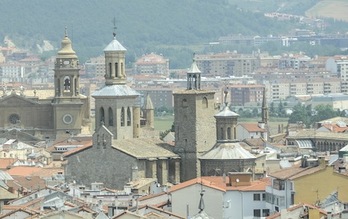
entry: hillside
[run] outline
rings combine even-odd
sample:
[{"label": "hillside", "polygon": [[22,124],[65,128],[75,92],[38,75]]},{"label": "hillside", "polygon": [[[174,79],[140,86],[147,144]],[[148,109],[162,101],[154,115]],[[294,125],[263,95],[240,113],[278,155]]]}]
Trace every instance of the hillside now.
[{"label": "hillside", "polygon": [[348,22],[348,12],[347,14],[348,8],[348,4],[346,0],[323,0],[319,2],[318,2],[315,6],[306,11],[306,15],[310,17],[321,18],[331,18]]},{"label": "hillside", "polygon": [[201,46],[211,41],[216,41],[218,37],[230,34],[255,34],[262,35],[282,33],[286,33],[291,25],[290,23],[279,22],[265,18],[261,13],[252,13],[241,9],[226,0],[211,1],[207,0],[179,0],[175,1],[165,0],[160,1],[152,0],[143,1],[139,0],[105,0],[101,1],[93,0],[29,0],[1,0],[0,7],[0,13],[4,19],[0,19],[0,39],[7,35],[14,39],[17,44],[30,48],[46,39],[58,47],[64,31],[64,26],[68,27],[69,36],[74,41],[74,47],[82,61],[89,57],[101,54],[103,47],[112,39],[113,23],[113,18],[116,18],[118,40],[126,46],[128,50],[127,60],[131,62],[137,57],[148,52],[157,52],[163,54],[171,59],[171,67],[187,67],[192,57],[192,53],[205,49]]}]

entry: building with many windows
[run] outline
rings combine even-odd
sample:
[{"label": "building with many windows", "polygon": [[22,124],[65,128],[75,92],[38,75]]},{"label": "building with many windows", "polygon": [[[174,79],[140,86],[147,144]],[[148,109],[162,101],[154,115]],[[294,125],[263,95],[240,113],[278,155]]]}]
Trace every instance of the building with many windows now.
[{"label": "building with many windows", "polygon": [[255,69],[257,69],[260,65],[259,59],[255,56],[251,54],[240,54],[233,52],[226,52],[228,53],[206,54],[196,54],[195,57],[198,66],[201,71],[203,76],[219,76],[223,77],[228,76],[240,76],[247,75],[253,73]]},{"label": "building with many windows", "polygon": [[137,74],[148,74],[165,75],[169,75],[169,59],[164,58],[162,55],[159,55],[152,53],[144,55],[141,58],[137,59],[134,65],[134,73]]}]

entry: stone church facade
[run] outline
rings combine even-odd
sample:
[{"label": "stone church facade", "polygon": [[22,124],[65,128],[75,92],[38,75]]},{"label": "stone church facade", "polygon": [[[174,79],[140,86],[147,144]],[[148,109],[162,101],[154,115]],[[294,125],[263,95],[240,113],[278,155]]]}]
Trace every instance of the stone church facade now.
[{"label": "stone church facade", "polygon": [[104,50],[106,71],[105,74],[105,85],[101,88],[93,93],[92,96],[95,100],[95,123],[96,129],[93,135],[93,141],[92,145],[77,149],[65,154],[66,165],[65,166],[65,177],[68,182],[75,181],[79,183],[87,185],[93,182],[102,182],[108,187],[122,189],[124,185],[130,181],[135,181],[142,178],[149,178],[156,179],[159,184],[180,183],[180,157],[175,153],[170,150],[171,146],[160,140],[153,127],[153,105],[148,96],[146,101],[144,112],[146,122],[143,124],[139,123],[145,119],[141,117],[140,95],[126,84],[125,63],[125,56],[126,50],[116,39],[114,34],[114,38]]},{"label": "stone church facade", "polygon": [[62,135],[66,135],[67,132],[77,134],[81,133],[82,127],[89,125],[89,99],[79,93],[79,69],[78,58],[66,33],[61,43],[61,47],[56,57],[54,72],[54,82],[55,96],[47,99],[40,99],[34,91],[34,96],[28,96],[24,95],[23,88],[18,92],[14,90],[10,91],[3,90],[3,94],[0,98],[0,131],[4,133],[10,130],[15,130],[19,132],[23,132],[39,139],[55,139]]}]

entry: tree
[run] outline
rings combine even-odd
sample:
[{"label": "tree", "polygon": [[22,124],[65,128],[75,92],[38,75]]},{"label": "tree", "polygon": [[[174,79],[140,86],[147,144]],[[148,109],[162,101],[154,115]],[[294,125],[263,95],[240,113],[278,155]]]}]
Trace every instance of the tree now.
[{"label": "tree", "polygon": [[274,102],[271,102],[270,107],[270,116],[275,116],[276,114],[274,104]]},{"label": "tree", "polygon": [[335,111],[331,105],[317,105],[313,110],[311,105],[306,106],[299,103],[295,107],[294,105],[293,111],[289,118],[289,123],[303,122],[307,127],[309,127],[313,124],[317,122],[341,115],[341,111]]}]

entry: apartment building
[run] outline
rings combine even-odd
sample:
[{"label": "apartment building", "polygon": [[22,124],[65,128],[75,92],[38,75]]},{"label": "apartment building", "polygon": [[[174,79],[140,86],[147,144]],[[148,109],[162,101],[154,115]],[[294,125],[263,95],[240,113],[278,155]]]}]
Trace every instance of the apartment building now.
[{"label": "apartment building", "polygon": [[339,78],[332,77],[328,78],[309,78],[303,77],[301,78],[297,78],[292,80],[290,79],[282,79],[270,80],[265,82],[265,86],[267,91],[267,96],[270,101],[283,100],[290,96],[305,95],[327,94],[332,93],[340,93],[341,89],[341,82]]},{"label": "apartment building", "polygon": [[236,85],[232,85],[229,87],[231,92],[231,101],[230,101],[232,106],[243,106],[247,103],[261,103],[262,101],[262,93],[264,86],[259,84],[234,84]]},{"label": "apartment building", "polygon": [[209,54],[205,54],[195,55],[195,57],[198,67],[201,71],[203,76],[211,77],[222,76],[220,77],[229,76],[241,76],[250,74],[254,72],[260,66],[260,62],[258,58],[251,54],[239,54],[235,52],[227,52],[225,53]]},{"label": "apartment building", "polygon": [[173,91],[171,88],[157,87],[145,87],[143,88],[135,88],[135,90],[141,94],[142,99],[143,101],[147,94],[148,95],[149,95],[152,101],[154,108],[166,107],[168,109],[172,109],[173,107]]},{"label": "apartment building", "polygon": [[88,77],[104,77],[105,71],[105,57],[103,56],[97,56],[99,57],[94,57],[89,59],[85,64],[85,73],[87,76]]},{"label": "apartment building", "polygon": [[337,73],[339,76],[341,80],[341,92],[343,93],[347,93],[348,91],[348,57],[346,56],[335,56],[333,57],[328,59],[326,63],[326,69],[332,72],[333,73]]},{"label": "apartment building", "polygon": [[309,63],[310,65],[311,58],[303,54],[284,54],[279,60],[279,66],[277,66],[281,69],[288,68],[297,69],[308,68],[310,67]]},{"label": "apartment building", "polygon": [[164,58],[162,55],[159,55],[152,53],[144,55],[141,58],[137,59],[134,65],[134,73],[137,74],[152,74],[165,75],[169,75],[169,59]]},{"label": "apartment building", "polygon": [[3,82],[8,82],[17,81],[15,82],[23,81],[23,80],[25,73],[25,66],[22,64],[12,62],[14,63],[1,63],[0,66],[0,81]]}]

